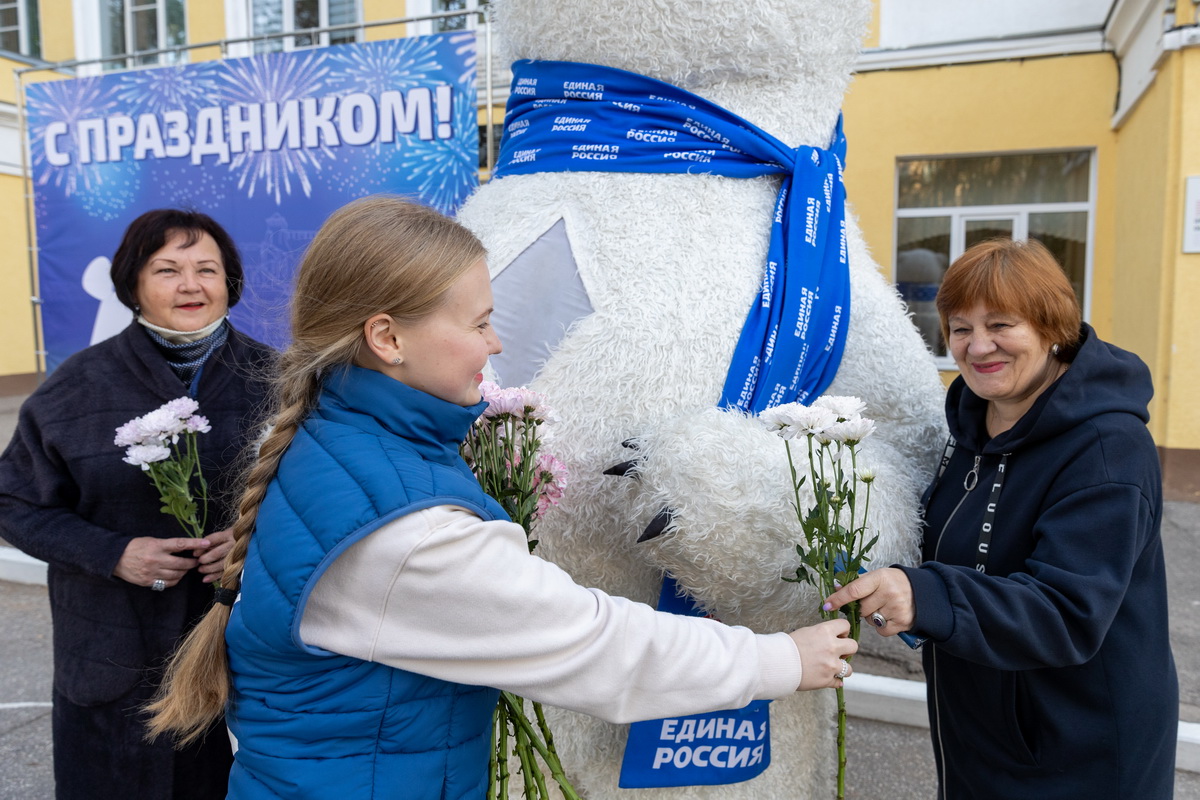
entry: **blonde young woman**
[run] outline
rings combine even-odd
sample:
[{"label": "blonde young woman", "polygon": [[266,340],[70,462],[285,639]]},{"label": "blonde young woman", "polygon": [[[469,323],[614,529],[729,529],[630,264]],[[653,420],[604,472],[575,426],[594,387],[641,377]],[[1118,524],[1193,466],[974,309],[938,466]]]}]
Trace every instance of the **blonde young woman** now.
[{"label": "blonde young woman", "polygon": [[346,206],[325,222],[301,263],[292,305],[292,344],[282,357],[275,421],[248,480],[218,601],[172,662],[162,696],[151,708],[151,733],[169,733],[184,742],[202,734],[224,709],[239,746],[230,780],[230,797],[477,798],[484,792],[496,687],[614,721],[691,714],[838,684],[851,671],[844,659],[857,649],[843,620],[768,636],[706,620],[674,616],[576,584],[556,566],[528,554],[524,532],[482,491],[458,455],[458,444],[483,408],[478,387],[485,362],[502,347],[489,325],[492,297],[483,248],[467,230],[430,209],[395,198],[374,196]]}]

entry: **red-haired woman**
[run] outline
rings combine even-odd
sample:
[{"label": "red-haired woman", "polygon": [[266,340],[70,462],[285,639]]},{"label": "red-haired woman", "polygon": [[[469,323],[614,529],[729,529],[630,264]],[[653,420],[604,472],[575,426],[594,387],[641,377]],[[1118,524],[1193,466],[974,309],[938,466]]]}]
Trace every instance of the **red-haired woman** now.
[{"label": "red-haired woman", "polygon": [[950,387],[945,407],[951,435],[937,475],[924,498],[924,564],[872,571],[827,598],[830,608],[861,598],[861,612],[885,637],[906,631],[928,638],[923,655],[940,798],[1166,798],[1172,796],[1178,692],[1168,630],[1165,572],[1161,539],[1161,479],[1156,447],[1146,427],[1152,388],[1149,371],[1137,356],[1100,340],[1082,318],[1073,290],[1052,255],[1037,241],[994,240],[973,246],[950,267],[937,299],[942,329],[961,375]]}]

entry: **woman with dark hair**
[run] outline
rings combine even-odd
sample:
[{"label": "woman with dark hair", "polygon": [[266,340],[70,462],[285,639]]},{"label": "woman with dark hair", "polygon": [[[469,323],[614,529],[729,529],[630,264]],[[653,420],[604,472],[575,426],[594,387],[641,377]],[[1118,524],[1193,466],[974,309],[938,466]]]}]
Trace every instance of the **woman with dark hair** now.
[{"label": "woman with dark hair", "polygon": [[[142,214],[129,226],[114,257],[111,276],[118,295],[137,317],[123,332],[67,358],[22,405],[15,435],[0,460],[0,537],[49,564],[48,582],[53,621],[54,655],[53,736],[57,798],[223,798],[232,757],[223,726],[177,753],[167,741],[149,744],[139,708],[155,693],[164,660],[209,605],[233,540],[228,529],[243,446],[255,435],[271,366],[271,350],[231,328],[226,312],[240,298],[243,266],[229,235],[208,215],[163,208]],[[208,519],[215,522],[201,539],[186,538],[174,518],[161,512],[158,492],[140,469],[121,462],[125,451],[113,443],[116,427],[185,394],[195,399],[212,429],[198,438],[201,467],[209,485]]]},{"label": "woman with dark hair", "polygon": [[1170,798],[1173,790],[1179,688],[1169,641],[1165,572],[1161,538],[1161,478],[1156,447],[1146,428],[1152,386],[1148,369],[1137,356],[1100,340],[1082,317],[1073,290],[1052,255],[1039,242],[998,240],[974,245],[949,268],[936,300],[944,335],[961,374],[950,387],[945,406],[951,435],[936,476],[924,497],[924,564],[873,570],[826,599],[830,609],[858,598],[861,612],[885,637],[908,631],[927,638],[923,651],[935,761],[939,771],[939,798]]}]

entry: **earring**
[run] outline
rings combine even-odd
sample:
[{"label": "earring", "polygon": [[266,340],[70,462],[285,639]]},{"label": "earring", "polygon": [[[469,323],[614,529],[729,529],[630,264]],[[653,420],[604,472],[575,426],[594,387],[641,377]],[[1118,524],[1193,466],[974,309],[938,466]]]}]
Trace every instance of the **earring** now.
[{"label": "earring", "polygon": [[392,364],[395,365],[400,365],[402,362],[401,358],[397,357],[392,360]]},{"label": "earring", "polygon": [[1052,345],[1050,349],[1050,353],[1055,356],[1059,356],[1060,348],[1057,343]]}]

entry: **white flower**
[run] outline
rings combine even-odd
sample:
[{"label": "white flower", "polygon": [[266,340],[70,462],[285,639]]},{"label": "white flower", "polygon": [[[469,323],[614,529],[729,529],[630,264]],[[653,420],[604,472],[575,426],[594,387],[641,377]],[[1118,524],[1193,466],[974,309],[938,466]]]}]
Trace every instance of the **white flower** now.
[{"label": "white flower", "polygon": [[877,474],[875,469],[868,467],[862,467],[857,470],[857,478],[864,483],[869,484],[875,480]]},{"label": "white flower", "polygon": [[771,431],[786,439],[793,439],[801,432],[798,423],[799,414],[806,412],[806,407],[798,403],[790,403],[771,407],[760,412],[759,417],[767,427]]},{"label": "white flower", "polygon": [[808,407],[796,402],[765,409],[759,416],[773,430],[784,439],[794,439],[801,435],[817,436],[820,442],[820,433],[830,426],[837,423],[836,415],[829,409],[814,405]]},{"label": "white flower", "polygon": [[174,442],[180,433],[184,432],[185,428],[183,421],[165,406],[152,411],[140,418],[139,424],[143,433],[143,441],[147,442],[156,439],[161,441],[171,438]]},{"label": "white flower", "polygon": [[874,421],[866,418],[859,417],[853,419],[837,422],[825,429],[823,433],[829,440],[847,444],[852,446],[862,441],[871,435],[875,429]]},{"label": "white flower", "polygon": [[811,406],[825,408],[835,413],[839,421],[847,421],[859,417],[866,408],[865,402],[854,396],[844,396],[824,395],[814,400]]},{"label": "white flower", "polygon": [[170,449],[160,444],[137,444],[127,448],[126,455],[122,460],[126,463],[140,467],[144,472],[149,470],[148,464],[166,460],[172,455]]},{"label": "white flower", "polygon": [[198,402],[190,397],[185,396],[170,401],[161,408],[181,420],[184,420],[191,416],[198,410],[199,406]]},{"label": "white flower", "polygon": [[182,421],[187,432],[196,433],[206,433],[210,431],[211,427],[206,417],[198,415],[192,415]]},{"label": "white flower", "polygon": [[142,444],[142,432],[139,423],[139,419],[136,418],[125,423],[116,429],[116,436],[114,440],[114,444],[120,447],[127,447],[131,445]]}]

